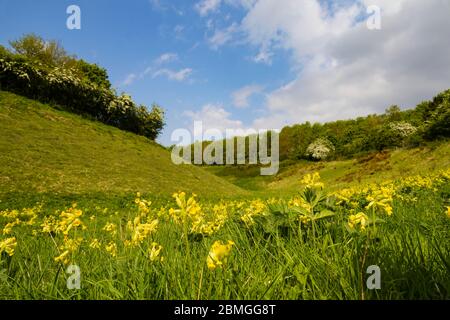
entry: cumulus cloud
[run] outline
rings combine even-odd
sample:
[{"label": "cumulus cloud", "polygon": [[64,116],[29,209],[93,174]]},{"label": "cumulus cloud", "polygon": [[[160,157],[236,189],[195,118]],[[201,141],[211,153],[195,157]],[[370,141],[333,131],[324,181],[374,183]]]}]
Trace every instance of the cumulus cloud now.
[{"label": "cumulus cloud", "polygon": [[241,108],[245,108],[249,106],[249,100],[253,95],[261,93],[263,89],[261,86],[255,85],[251,85],[240,88],[236,91],[232,93],[233,104],[237,107]]},{"label": "cumulus cloud", "polygon": [[[202,107],[200,111],[185,111],[184,115],[188,117],[192,122],[197,121],[201,121],[203,128],[202,127],[203,132],[213,129],[220,131],[224,136],[227,129],[237,130],[244,129],[244,125],[240,120],[236,120],[232,119],[231,113],[225,110],[223,106],[219,104],[207,104]],[[194,136],[198,136],[202,133],[198,132],[194,132]]]},{"label": "cumulus cloud", "polygon": [[[271,127],[306,121],[326,121],[349,118],[356,116],[382,112],[391,104],[398,104],[404,107],[413,107],[422,100],[429,99],[438,92],[449,87],[450,71],[450,35],[449,2],[440,0],[360,0],[338,6],[325,6],[323,1],[303,0],[258,0],[249,8],[239,28],[246,34],[246,41],[261,50],[254,60],[258,62],[271,61],[267,56],[282,49],[292,53],[293,70],[299,70],[295,79],[269,94],[267,100],[267,116],[255,120],[254,125]],[[369,30],[363,18],[369,5],[381,6],[382,30]]]},{"label": "cumulus cloud", "polygon": [[188,79],[192,73],[194,71],[190,68],[186,68],[178,71],[174,71],[169,69],[162,69],[158,70],[153,73],[153,78],[155,78],[161,76],[165,76],[170,80],[178,81],[180,82]]}]

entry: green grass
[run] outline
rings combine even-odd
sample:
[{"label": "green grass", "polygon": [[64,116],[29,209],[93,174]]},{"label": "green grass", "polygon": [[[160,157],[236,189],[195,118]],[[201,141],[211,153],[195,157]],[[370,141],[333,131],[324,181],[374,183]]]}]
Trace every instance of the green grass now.
[{"label": "green grass", "polygon": [[[337,215],[326,221],[319,221],[313,230],[309,224],[305,228],[293,223],[287,233],[276,230],[270,233],[258,227],[246,228],[239,220],[241,213],[228,202],[230,218],[222,228],[211,236],[202,238],[187,238],[183,226],[175,224],[168,216],[161,216],[159,229],[136,248],[124,247],[124,240],[131,236],[124,226],[138,214],[137,206],[131,201],[123,207],[110,206],[106,213],[101,208],[78,206],[84,213],[82,217],[88,230],[71,230],[69,238],[83,237],[84,241],[81,247],[71,258],[71,263],[80,266],[82,290],[69,290],[65,284],[69,276],[66,272],[66,267],[53,260],[61,253],[57,247],[63,243],[63,235],[41,233],[40,220],[33,227],[23,224],[15,228],[10,236],[16,236],[18,242],[15,255],[9,258],[4,254],[0,262],[0,299],[250,299],[254,300],[281,299],[450,299],[450,240],[448,232],[450,220],[445,213],[450,187],[448,183],[437,192],[430,190],[420,191],[416,203],[394,200],[394,214],[390,217],[383,216],[384,222],[363,232],[349,233],[345,227],[349,213],[344,209],[336,209]],[[225,268],[209,271],[205,261],[211,246],[215,240],[236,242]],[[366,288],[367,268],[375,264],[381,268],[381,290],[370,290]],[[150,261],[147,251],[153,241],[163,246],[161,253],[165,261]],[[117,257],[111,257],[103,247],[112,240],[118,245]],[[102,230],[108,221],[118,225],[118,233],[114,236]],[[89,243],[95,237],[103,243],[100,249],[89,248]],[[53,214],[52,210],[44,207],[39,219]],[[153,217],[160,210],[156,206],[151,213]],[[201,203],[207,209],[215,203]],[[97,220],[89,221],[89,215],[95,215]],[[39,232],[37,236],[32,236],[32,229]],[[177,207],[173,201],[169,207]]]},{"label": "green grass", "polygon": [[11,198],[26,197],[35,194],[48,194],[52,196],[105,194],[109,196],[128,194],[137,192],[150,193],[156,196],[169,196],[174,192],[182,190],[213,197],[219,194],[224,197],[245,194],[243,190],[220,178],[194,166],[177,166],[172,163],[169,152],[159,145],[145,138],[66,112],[57,110],[47,105],[41,104],[14,94],[0,91],[0,198]]}]

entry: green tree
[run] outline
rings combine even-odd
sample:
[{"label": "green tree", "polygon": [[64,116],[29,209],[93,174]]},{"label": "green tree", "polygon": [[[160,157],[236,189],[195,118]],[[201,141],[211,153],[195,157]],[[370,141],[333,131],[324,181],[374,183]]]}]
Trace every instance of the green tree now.
[{"label": "green tree", "polygon": [[96,64],[91,64],[81,59],[77,61],[77,66],[80,71],[87,80],[101,87],[109,89],[111,86],[106,69],[101,67]]},{"label": "green tree", "polygon": [[55,40],[46,41],[42,38],[34,34],[27,34],[17,40],[10,41],[11,46],[17,54],[22,55],[33,61],[40,62],[49,67],[57,66],[70,68],[76,66],[76,57],[68,55],[64,48]]}]

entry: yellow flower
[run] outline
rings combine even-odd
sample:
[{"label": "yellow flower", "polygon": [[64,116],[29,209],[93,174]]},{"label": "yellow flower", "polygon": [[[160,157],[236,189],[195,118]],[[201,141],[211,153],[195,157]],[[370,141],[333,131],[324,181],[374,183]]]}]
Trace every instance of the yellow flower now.
[{"label": "yellow flower", "polygon": [[450,206],[448,206],[447,209],[447,215],[450,219]]},{"label": "yellow flower", "polygon": [[17,245],[17,242],[15,237],[11,237],[13,238],[8,238],[2,241],[0,241],[0,255],[4,252],[6,252],[9,256],[13,256],[15,252],[15,249]]},{"label": "yellow flower", "polygon": [[56,231],[58,228],[58,223],[53,215],[48,217],[45,217],[42,224],[41,225],[43,234],[44,233],[49,233],[56,232]]},{"label": "yellow flower", "polygon": [[157,220],[150,221],[149,223],[142,223],[140,222],[140,218],[139,216],[135,218],[133,222],[129,221],[128,221],[127,225],[127,229],[131,230],[132,232],[132,237],[130,242],[129,243],[134,246],[138,245],[144,241],[148,236],[156,231],[159,223],[159,221]]},{"label": "yellow flower", "polygon": [[105,246],[105,249],[111,256],[116,257],[117,255],[117,247],[116,243],[115,243],[111,241],[108,245]]},{"label": "yellow flower", "polygon": [[114,236],[115,234],[116,236],[117,230],[117,226],[113,223],[107,223],[102,230],[110,233]]},{"label": "yellow flower", "polygon": [[64,235],[68,235],[72,228],[76,228],[81,226],[83,230],[84,229],[86,228],[80,219],[83,213],[80,209],[76,209],[77,204],[73,204],[73,206],[67,210],[62,212],[60,215],[60,221],[56,231],[61,231]]},{"label": "yellow flower", "polygon": [[306,188],[316,188],[323,189],[324,185],[324,183],[320,182],[320,174],[317,172],[313,173],[315,174],[308,174],[305,176],[303,178],[300,182],[301,184],[305,185]]},{"label": "yellow flower", "polygon": [[59,247],[60,252],[62,252],[59,256],[54,258],[55,262],[60,262],[66,265],[69,264],[70,260],[70,255],[77,251],[84,239],[80,237],[76,239],[71,239],[66,236],[64,239],[64,243],[60,246]]},{"label": "yellow flower", "polygon": [[99,249],[101,246],[101,244],[99,240],[97,239],[93,239],[89,245],[90,248],[95,249]]},{"label": "yellow flower", "polygon": [[230,254],[232,248],[235,244],[234,242],[230,240],[227,244],[222,244],[221,241],[216,241],[212,246],[206,260],[208,268],[211,270],[215,270],[216,268],[220,268],[225,265]]},{"label": "yellow flower", "polygon": [[351,215],[349,218],[348,225],[351,229],[355,229],[359,224],[361,232],[362,231],[364,231],[367,225],[368,221],[368,216],[361,212],[355,215]]},{"label": "yellow flower", "polygon": [[60,262],[66,265],[69,264],[70,261],[68,255],[69,257],[70,252],[71,251],[67,250],[65,251],[57,257],[54,258],[55,262]]},{"label": "yellow flower", "polygon": [[162,249],[162,246],[157,244],[158,243],[152,243],[152,247],[153,248],[149,249],[149,257],[151,262],[159,260],[162,261],[163,258],[159,256]]},{"label": "yellow flower", "polygon": [[17,219],[13,222],[7,223],[4,228],[3,230],[3,234],[6,235],[8,235],[12,233],[12,230],[15,226],[20,224],[22,222],[18,219]]},{"label": "yellow flower", "polygon": [[255,222],[253,218],[260,215],[264,215],[266,210],[266,206],[264,202],[260,200],[253,200],[252,202],[251,200],[249,207],[244,210],[245,213],[241,216],[241,220],[245,223],[246,227],[250,227],[254,225],[256,223]]}]

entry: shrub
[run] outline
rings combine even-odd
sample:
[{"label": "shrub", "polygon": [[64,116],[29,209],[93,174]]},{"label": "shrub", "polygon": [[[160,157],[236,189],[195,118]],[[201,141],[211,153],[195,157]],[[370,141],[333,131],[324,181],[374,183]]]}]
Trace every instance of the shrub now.
[{"label": "shrub", "polygon": [[448,91],[443,92],[435,97],[432,102],[422,104],[421,109],[424,119],[423,131],[425,138],[429,140],[433,140],[439,138],[450,137],[450,90],[446,90]]},{"label": "shrub", "polygon": [[[164,113],[162,109],[156,106],[149,112],[145,106],[137,106],[128,95],[123,95],[118,97],[113,90],[109,88],[109,83],[103,69],[90,66],[92,80],[91,78],[78,75],[76,68],[58,67],[50,67],[39,61],[33,61],[23,56],[17,55],[0,56],[0,89],[14,92],[44,102],[57,104],[79,114],[89,115],[100,121],[137,134],[142,135],[154,140],[158,136],[164,125]],[[81,63],[86,66],[85,62]]]},{"label": "shrub", "polygon": [[324,138],[319,138],[309,145],[306,151],[306,156],[311,158],[314,160],[324,160],[330,156],[332,152],[334,152],[335,149],[333,145],[328,139]]}]

